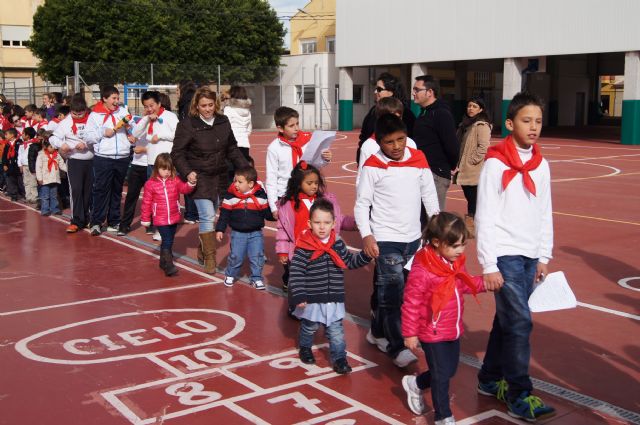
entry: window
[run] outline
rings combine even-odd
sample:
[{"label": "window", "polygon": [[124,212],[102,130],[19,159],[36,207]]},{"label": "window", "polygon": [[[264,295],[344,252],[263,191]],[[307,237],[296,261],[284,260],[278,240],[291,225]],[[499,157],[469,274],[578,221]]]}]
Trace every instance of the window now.
[{"label": "window", "polygon": [[27,47],[31,34],[31,27],[27,26],[7,25],[1,25],[0,30],[2,41],[2,47],[13,47],[17,48],[22,47]]},{"label": "window", "polygon": [[[362,85],[354,85],[353,88],[353,103],[356,104],[363,104],[365,103],[364,94],[364,86]],[[335,104],[338,104],[339,98],[339,86],[337,83],[335,86]]]},{"label": "window", "polygon": [[315,86],[304,86],[304,96],[302,96],[302,85],[296,85],[296,95],[295,104],[315,104]]},{"label": "window", "polygon": [[335,53],[335,46],[336,40],[335,42],[335,37],[331,36],[333,37],[326,37],[326,51],[330,53]]},{"label": "window", "polygon": [[317,49],[317,44],[316,39],[306,39],[300,41],[301,45],[301,52],[304,54],[316,53]]},{"label": "window", "polygon": [[280,101],[280,86],[264,86],[264,113],[267,114],[274,112],[277,108],[281,106]]}]

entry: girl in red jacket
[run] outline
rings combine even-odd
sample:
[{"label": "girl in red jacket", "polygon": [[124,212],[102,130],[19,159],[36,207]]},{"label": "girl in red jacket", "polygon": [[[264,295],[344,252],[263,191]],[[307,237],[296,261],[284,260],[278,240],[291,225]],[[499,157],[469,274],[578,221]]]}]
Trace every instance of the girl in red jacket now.
[{"label": "girl in red jacket", "polygon": [[405,288],[402,309],[402,332],[406,347],[415,351],[420,344],[426,356],[429,370],[417,376],[409,375],[403,377],[402,384],[407,394],[407,399],[410,410],[417,415],[423,414],[425,408],[422,392],[428,387],[431,391],[436,425],[455,424],[449,403],[449,381],[456,373],[460,351],[460,337],[463,331],[462,315],[464,302],[462,294],[485,292],[482,276],[471,277],[466,271],[464,251],[466,242],[470,235],[461,217],[453,213],[441,212],[430,220],[423,237],[425,244],[415,255]]},{"label": "girl in red jacket", "polygon": [[175,275],[178,271],[173,262],[172,247],[178,223],[181,218],[180,212],[179,195],[192,193],[196,183],[186,183],[176,176],[176,171],[169,153],[161,153],[156,159],[151,177],[145,184],[141,212],[141,225],[147,227],[151,225],[151,216],[162,238],[160,260],[159,265],[167,277]]}]

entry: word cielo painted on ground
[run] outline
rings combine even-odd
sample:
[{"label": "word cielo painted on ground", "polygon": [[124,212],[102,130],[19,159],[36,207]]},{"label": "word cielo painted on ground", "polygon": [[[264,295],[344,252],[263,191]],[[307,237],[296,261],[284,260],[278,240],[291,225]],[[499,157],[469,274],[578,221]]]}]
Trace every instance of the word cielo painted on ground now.
[{"label": "word cielo painted on ground", "polygon": [[242,331],[245,325],[244,319],[236,314],[226,311],[207,309],[167,309],[163,310],[132,312],[92,319],[60,326],[37,333],[18,342],[14,348],[24,356],[37,361],[62,364],[86,364],[110,362],[158,355],[186,349],[193,349],[229,340]]}]

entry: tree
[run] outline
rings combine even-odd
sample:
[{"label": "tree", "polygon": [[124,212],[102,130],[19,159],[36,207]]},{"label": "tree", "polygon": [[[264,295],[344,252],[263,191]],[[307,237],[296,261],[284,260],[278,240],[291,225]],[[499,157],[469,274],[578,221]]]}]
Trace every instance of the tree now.
[{"label": "tree", "polygon": [[81,75],[88,82],[149,82],[149,64],[154,63],[154,83],[168,83],[183,79],[206,81],[217,79],[217,66],[220,65],[225,83],[258,82],[273,78],[283,52],[283,39],[285,31],[275,12],[265,0],[48,0],[35,12],[30,49],[40,61],[38,73],[50,81],[61,82],[68,75],[73,75],[73,61],[82,61]]}]

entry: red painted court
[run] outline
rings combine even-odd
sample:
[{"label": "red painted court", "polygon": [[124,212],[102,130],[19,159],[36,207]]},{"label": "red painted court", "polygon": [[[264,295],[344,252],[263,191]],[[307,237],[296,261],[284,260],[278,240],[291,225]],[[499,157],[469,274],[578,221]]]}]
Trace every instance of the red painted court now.
[{"label": "red painted court", "polygon": [[[156,244],[137,224],[127,237],[104,236],[92,237],[87,232],[65,235],[66,218],[44,217],[29,207],[0,198],[0,424],[294,424],[432,424],[433,411],[416,418],[408,409],[400,380],[404,374],[417,372],[426,366],[424,360],[403,372],[365,339],[371,282],[371,267],[347,273],[347,309],[353,317],[344,324],[352,374],[338,377],[329,366],[327,348],[321,334],[316,338],[318,366],[301,365],[295,347],[297,323],[286,316],[280,281],[281,270],[274,252],[274,222],[265,231],[266,264],[265,277],[270,291],[260,293],[241,281],[232,288],[223,287],[221,276],[212,277],[201,272],[195,261],[197,225],[181,225],[176,238],[175,253],[181,256],[179,275],[169,279],[158,269]],[[640,263],[636,249],[640,244],[640,147],[601,142],[542,138],[541,145],[552,169],[555,237],[554,258],[549,269],[564,271],[579,302],[578,309],[535,314],[531,371],[539,396],[558,409],[557,415],[543,423],[566,424],[640,424]],[[468,299],[460,367],[451,385],[452,407],[458,424],[497,424],[520,423],[506,415],[503,404],[475,393],[477,367],[482,358],[494,311],[492,295],[482,294],[479,305]],[[334,147],[334,162],[324,170],[329,189],[337,194],[344,211],[352,210],[355,197],[355,133],[340,133]],[[257,133],[252,136],[252,155],[264,175],[264,155],[273,133]],[[446,209],[463,213],[466,203],[459,187],[450,189]],[[467,250],[471,272],[479,273],[473,241]],[[350,247],[361,247],[358,233],[347,231],[342,235]],[[219,268],[226,266],[227,246],[218,249]],[[426,405],[431,408],[430,393],[425,393]]]}]

